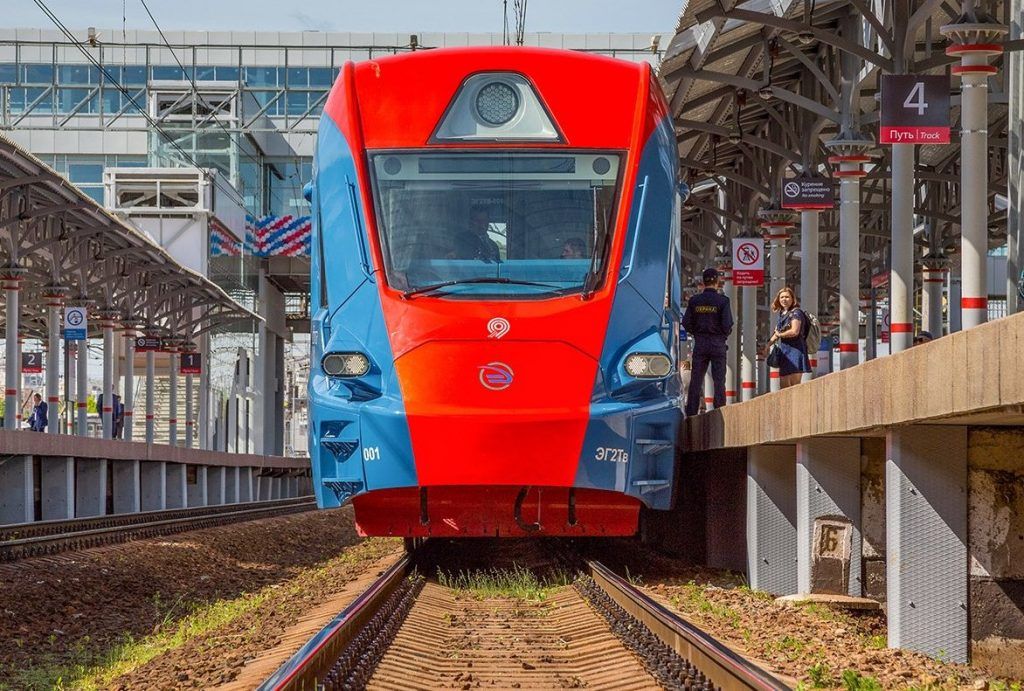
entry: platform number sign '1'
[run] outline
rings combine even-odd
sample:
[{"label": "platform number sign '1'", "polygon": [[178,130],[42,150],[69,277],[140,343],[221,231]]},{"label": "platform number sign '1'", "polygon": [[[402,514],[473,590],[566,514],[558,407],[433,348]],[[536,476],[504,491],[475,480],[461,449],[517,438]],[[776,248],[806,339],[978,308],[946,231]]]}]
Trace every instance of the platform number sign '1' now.
[{"label": "platform number sign '1'", "polygon": [[882,75],[881,80],[881,94],[880,143],[891,144],[901,143],[910,144],[948,144],[950,140],[950,86],[947,76],[903,75]]},{"label": "platform number sign '1'", "polygon": [[201,374],[201,353],[188,352],[190,353],[183,353],[181,356],[179,369],[181,374]]}]

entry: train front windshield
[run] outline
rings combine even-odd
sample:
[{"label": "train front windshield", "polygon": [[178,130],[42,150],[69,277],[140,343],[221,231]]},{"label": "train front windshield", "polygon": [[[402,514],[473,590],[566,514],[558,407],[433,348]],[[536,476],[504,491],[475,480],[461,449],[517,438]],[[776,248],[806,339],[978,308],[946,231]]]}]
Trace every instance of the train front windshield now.
[{"label": "train front windshield", "polygon": [[371,156],[378,223],[388,283],[408,294],[433,293],[447,297],[538,298],[593,290],[600,284],[609,253],[621,160],[618,153],[450,152],[382,152]]}]

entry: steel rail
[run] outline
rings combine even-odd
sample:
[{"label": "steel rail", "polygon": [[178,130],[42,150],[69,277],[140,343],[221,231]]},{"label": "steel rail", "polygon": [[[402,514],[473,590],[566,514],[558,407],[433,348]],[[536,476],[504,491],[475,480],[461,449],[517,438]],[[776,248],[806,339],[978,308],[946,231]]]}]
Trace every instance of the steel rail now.
[{"label": "steel rail", "polygon": [[406,554],[386,571],[366,590],[324,627],[272,675],[258,687],[257,691],[293,691],[314,690],[318,688],[318,681],[338,658],[347,644],[351,642],[403,580],[411,569],[412,561],[410,555]]},{"label": "steel rail", "polygon": [[773,676],[750,662],[714,638],[686,621],[660,604],[597,561],[588,561],[587,566],[594,581],[612,600],[686,660],[690,661],[708,677],[716,689],[727,691],[755,689],[765,691],[782,691],[790,688]]},{"label": "steel rail", "polygon": [[[313,509],[315,505],[312,500],[267,503],[260,501],[258,506],[234,505],[224,505],[198,515],[188,515],[171,518],[148,516],[148,520],[140,522],[136,518],[139,514],[124,515],[125,521],[119,524],[76,530],[72,532],[54,533],[11,539],[0,542],[0,563],[16,561],[21,559],[87,548],[197,529],[212,527],[229,523],[301,512]],[[161,514],[166,512],[147,512]]]}]

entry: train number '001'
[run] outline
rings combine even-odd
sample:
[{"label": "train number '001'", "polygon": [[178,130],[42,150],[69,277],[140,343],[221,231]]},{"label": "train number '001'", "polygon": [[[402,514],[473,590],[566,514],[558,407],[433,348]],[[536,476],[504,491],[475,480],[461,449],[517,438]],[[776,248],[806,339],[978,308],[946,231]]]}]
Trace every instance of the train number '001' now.
[{"label": "train number '001'", "polygon": [[381,459],[380,447],[376,446],[369,447],[364,447],[362,451],[364,461],[377,461]]},{"label": "train number '001'", "polygon": [[604,461],[616,463],[627,463],[629,459],[627,450],[621,448],[607,447],[597,447],[595,455],[595,460],[600,461]]}]

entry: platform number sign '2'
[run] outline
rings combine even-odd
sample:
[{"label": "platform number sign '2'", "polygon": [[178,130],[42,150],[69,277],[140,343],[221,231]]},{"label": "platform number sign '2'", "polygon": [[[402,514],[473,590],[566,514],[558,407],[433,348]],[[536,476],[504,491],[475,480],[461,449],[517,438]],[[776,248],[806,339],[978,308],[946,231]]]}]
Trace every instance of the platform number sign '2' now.
[{"label": "platform number sign '2'", "polygon": [[949,79],[945,76],[915,75],[882,75],[881,80],[881,109],[879,141],[884,144],[948,144],[950,140],[950,92]]},{"label": "platform number sign '2'", "polygon": [[43,366],[42,353],[38,351],[22,352],[22,374],[38,374],[43,372]]}]

